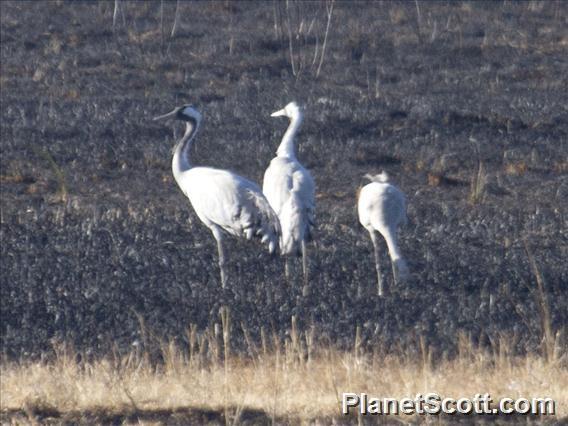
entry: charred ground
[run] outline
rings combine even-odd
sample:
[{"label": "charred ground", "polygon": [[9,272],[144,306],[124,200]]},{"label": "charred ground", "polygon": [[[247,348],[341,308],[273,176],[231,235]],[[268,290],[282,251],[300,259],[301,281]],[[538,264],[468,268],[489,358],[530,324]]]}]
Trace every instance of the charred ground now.
[{"label": "charred ground", "polygon": [[[351,346],[355,328],[360,325],[365,343],[414,350],[421,337],[438,353],[452,354],[458,334],[464,332],[483,344],[508,335],[519,352],[540,350],[545,326],[554,332],[565,329],[567,320],[568,198],[568,84],[568,7],[562,2],[416,3],[335,3],[322,58],[327,18],[326,4],[247,2],[181,3],[176,33],[171,37],[176,2],[122,2],[113,27],[113,2],[1,2],[1,10],[1,311],[1,339],[4,356],[39,355],[57,341],[70,342],[85,353],[104,354],[113,347],[128,351],[144,329],[159,339],[176,338],[182,345],[190,323],[203,329],[219,321],[220,288],[214,241],[174,182],[170,172],[171,150],[180,128],[149,120],[181,103],[193,102],[205,116],[194,154],[196,163],[230,169],[259,182],[287,124],[268,115],[294,99],[308,107],[298,142],[299,158],[312,172],[317,184],[317,232],[311,264],[311,294],[303,299],[299,285],[290,287],[283,279],[283,265],[257,244],[229,241],[233,293],[228,295],[237,346],[241,323],[257,339],[262,327],[284,335],[294,314],[300,328],[315,326],[320,340]],[[395,288],[384,302],[377,297],[370,240],[357,221],[355,199],[364,174],[385,169],[408,196],[410,224],[399,234],[413,274],[410,281]]]}]

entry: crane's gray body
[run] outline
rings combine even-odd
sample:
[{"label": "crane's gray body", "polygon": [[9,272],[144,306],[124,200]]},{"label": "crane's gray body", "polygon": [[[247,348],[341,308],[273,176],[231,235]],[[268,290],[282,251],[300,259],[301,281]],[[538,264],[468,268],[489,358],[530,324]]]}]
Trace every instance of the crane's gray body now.
[{"label": "crane's gray body", "polygon": [[225,256],[223,244],[224,232],[239,237],[251,238],[258,237],[263,243],[267,243],[271,253],[278,249],[281,231],[278,218],[258,185],[247,179],[229,171],[206,167],[193,167],[190,161],[189,153],[201,120],[201,114],[190,105],[175,108],[172,112],[156,118],[178,118],[186,123],[185,134],[175,146],[172,162],[172,171],[175,179],[183,193],[187,196],[198,217],[212,232],[217,242],[222,286],[226,286],[227,276],[225,268]]},{"label": "crane's gray body", "polygon": [[377,232],[383,236],[387,245],[392,264],[395,282],[406,278],[408,274],[408,268],[399,248],[396,234],[399,226],[406,224],[407,220],[406,211],[406,197],[397,187],[389,183],[387,173],[382,173],[376,176],[366,176],[373,181],[366,185],[360,190],[358,202],[358,214],[360,223],[367,229],[373,242],[379,290],[379,295],[383,295],[383,285],[379,262],[379,250],[377,238]]}]

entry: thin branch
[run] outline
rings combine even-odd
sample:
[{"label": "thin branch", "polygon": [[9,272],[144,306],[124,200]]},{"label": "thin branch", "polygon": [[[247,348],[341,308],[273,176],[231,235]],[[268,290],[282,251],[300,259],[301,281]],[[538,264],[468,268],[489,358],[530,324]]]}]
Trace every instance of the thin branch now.
[{"label": "thin branch", "polygon": [[323,43],[322,47],[322,51],[318,68],[316,74],[316,78],[319,77],[320,72],[322,65],[325,53],[328,35],[334,4],[334,0],[332,0],[328,3],[326,3],[327,15],[327,22],[325,34]]},{"label": "thin branch", "polygon": [[113,19],[113,31],[116,27],[119,13],[120,13],[123,22],[123,26],[126,26],[125,14],[124,13],[121,0],[115,0],[114,4]]},{"label": "thin branch", "polygon": [[291,22],[289,10],[289,3],[290,2],[286,1],[286,8],[287,24],[289,43],[289,48],[290,58],[292,70],[293,75],[296,76],[297,72],[295,66],[292,35],[291,28]]},{"label": "thin branch", "polygon": [[174,22],[172,28],[170,36],[172,38],[174,37],[177,29],[179,17],[180,1],[178,0],[176,0],[176,6],[174,18]]}]

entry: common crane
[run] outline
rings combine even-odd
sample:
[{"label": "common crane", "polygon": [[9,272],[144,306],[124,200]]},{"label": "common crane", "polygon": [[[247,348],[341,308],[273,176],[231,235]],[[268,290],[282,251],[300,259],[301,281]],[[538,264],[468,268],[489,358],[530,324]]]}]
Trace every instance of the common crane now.
[{"label": "common crane", "polygon": [[[290,118],[290,123],[277,150],[276,157],[272,159],[264,175],[263,186],[263,192],[279,218],[282,230],[280,247],[282,255],[302,255],[302,262],[304,281],[304,286],[308,284],[307,254],[306,243],[311,240],[314,224],[315,202],[315,184],[310,172],[300,164],[295,155],[295,136],[302,122],[303,117],[302,110],[295,102],[291,102],[282,109],[271,114],[272,117],[284,116]],[[286,259],[286,273],[288,276],[288,263]]]},{"label": "common crane", "polygon": [[154,118],[154,120],[173,118],[185,122],[185,133],[175,146],[172,163],[173,175],[181,190],[188,198],[198,217],[211,231],[217,243],[222,287],[225,288],[227,281],[227,275],[225,255],[223,244],[225,233],[248,239],[259,237],[263,243],[268,243],[270,253],[277,251],[281,232],[278,218],[258,185],[247,179],[229,171],[208,167],[196,167],[192,165],[189,154],[201,121],[201,114],[191,105],[187,104],[176,108],[171,112]]},{"label": "common crane", "polygon": [[360,189],[358,201],[358,213],[360,223],[368,230],[373,244],[379,296],[384,295],[383,282],[380,270],[379,257],[378,232],[382,235],[386,242],[391,260],[395,283],[406,278],[408,274],[408,268],[398,246],[396,233],[399,226],[407,223],[406,209],[406,200],[404,194],[395,186],[390,183],[386,171],[374,176],[368,174],[364,176],[372,182]]}]

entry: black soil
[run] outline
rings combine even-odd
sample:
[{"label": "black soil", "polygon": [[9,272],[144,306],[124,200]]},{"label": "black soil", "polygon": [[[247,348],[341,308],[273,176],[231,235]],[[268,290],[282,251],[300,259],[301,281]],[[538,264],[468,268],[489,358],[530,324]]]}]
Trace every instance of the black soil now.
[{"label": "black soil", "polygon": [[[318,341],[351,348],[358,325],[365,345],[414,354],[422,338],[435,354],[453,356],[460,332],[484,346],[505,336],[516,352],[541,351],[545,324],[555,333],[566,328],[568,276],[568,4],[561,2],[405,2],[335,3],[322,58],[327,21],[326,3],[222,2],[181,2],[175,35],[171,36],[177,2],[120,2],[113,25],[114,2],[2,2],[1,6],[1,317],[0,338],[4,358],[36,357],[64,340],[87,356],[129,351],[136,342],[151,346],[169,338],[186,345],[188,327],[194,323],[200,331],[219,322],[219,308],[223,303],[231,307],[233,346],[240,348],[243,326],[256,341],[262,328],[285,337],[294,315],[300,330],[315,326]],[[227,168],[260,183],[287,124],[269,115],[293,99],[306,106],[305,121],[298,138],[298,157],[311,171],[317,183],[317,232],[310,248],[310,294],[303,297],[300,281],[286,283],[281,258],[272,258],[260,244],[228,238],[230,290],[221,292],[215,241],[178,188],[170,171],[171,150],[182,129],[178,123],[151,122],[151,118],[191,101],[205,117],[192,157],[197,164]],[[357,221],[356,194],[364,174],[386,170],[408,197],[409,224],[399,234],[412,274],[409,282],[393,285],[386,251],[381,263],[389,289],[388,298],[378,298],[370,238]]]}]

